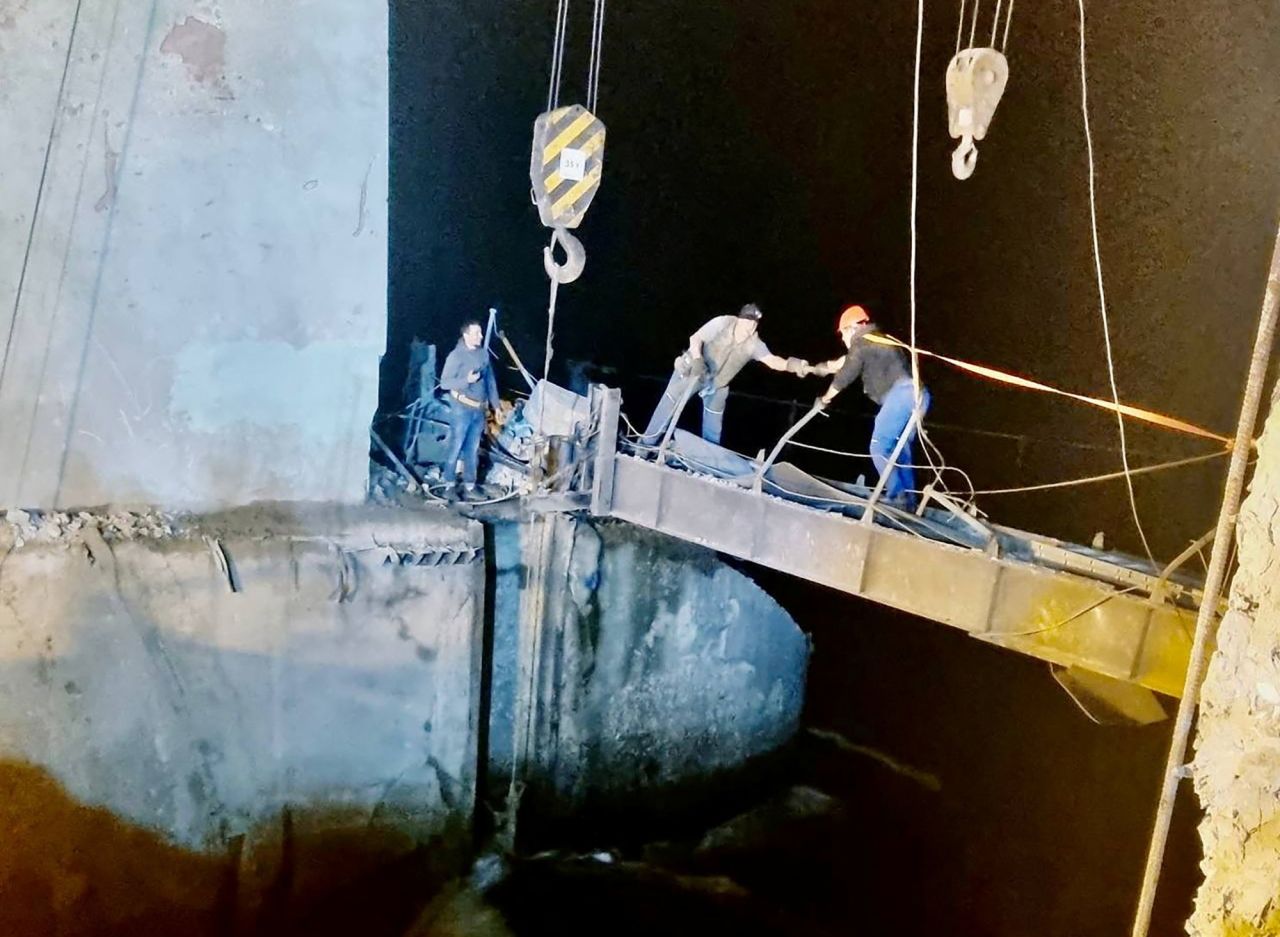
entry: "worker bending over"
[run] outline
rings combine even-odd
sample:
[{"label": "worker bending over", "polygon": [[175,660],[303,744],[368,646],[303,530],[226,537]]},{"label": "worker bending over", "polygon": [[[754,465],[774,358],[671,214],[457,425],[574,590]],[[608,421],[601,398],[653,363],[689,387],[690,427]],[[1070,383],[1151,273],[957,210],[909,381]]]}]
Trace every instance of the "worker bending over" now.
[{"label": "worker bending over", "polygon": [[[812,373],[835,376],[828,390],[817,401],[816,406],[824,407],[860,376],[865,394],[879,406],[870,441],[870,455],[879,475],[885,478],[881,496],[888,501],[906,507],[913,506],[916,499],[913,467],[913,441],[930,403],[929,391],[921,385],[918,417],[914,424],[911,419],[915,403],[914,385],[906,354],[902,347],[885,340],[864,307],[855,305],[846,308],[840,317],[837,329],[848,351],[843,357],[814,366]],[[894,465],[889,464],[903,434],[907,434]]]},{"label": "worker bending over", "polygon": [[683,407],[695,392],[702,396],[702,438],[719,445],[729,384],[748,361],[758,361],[775,371],[787,371],[803,377],[811,372],[807,361],[773,355],[758,334],[758,324],[763,315],[756,304],[746,304],[735,316],[725,315],[716,317],[707,322],[690,337],[688,348],[676,359],[672,376],[648,423],[643,439],[644,444],[652,446],[660,443],[669,426],[678,421]]},{"label": "worker bending over", "polygon": [[487,350],[482,347],[484,336],[480,324],[472,319],[463,325],[458,343],[446,358],[440,378],[440,385],[449,395],[450,429],[448,453],[444,465],[445,478],[455,493],[458,489],[457,468],[460,459],[463,464],[462,478],[464,486],[462,497],[473,497],[476,492],[479,446],[485,425],[488,406],[497,407],[499,400],[496,381]]}]

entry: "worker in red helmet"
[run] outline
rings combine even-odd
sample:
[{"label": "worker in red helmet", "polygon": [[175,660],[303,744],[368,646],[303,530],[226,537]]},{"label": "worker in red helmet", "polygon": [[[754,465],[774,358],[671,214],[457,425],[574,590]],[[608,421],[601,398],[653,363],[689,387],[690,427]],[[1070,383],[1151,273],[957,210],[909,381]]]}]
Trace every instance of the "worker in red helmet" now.
[{"label": "worker in red helmet", "polygon": [[[881,334],[865,307],[853,305],[843,310],[836,327],[848,351],[843,357],[814,366],[811,372],[823,375],[835,375],[830,387],[815,403],[821,409],[861,376],[864,393],[879,406],[870,443],[870,456],[880,476],[885,478],[882,498],[908,508],[916,502],[913,468],[913,441],[930,403],[929,391],[921,385],[918,404],[920,413],[914,425],[911,419],[917,403],[908,357],[902,346],[874,339]],[[890,463],[900,438],[909,432],[896,459]]]}]

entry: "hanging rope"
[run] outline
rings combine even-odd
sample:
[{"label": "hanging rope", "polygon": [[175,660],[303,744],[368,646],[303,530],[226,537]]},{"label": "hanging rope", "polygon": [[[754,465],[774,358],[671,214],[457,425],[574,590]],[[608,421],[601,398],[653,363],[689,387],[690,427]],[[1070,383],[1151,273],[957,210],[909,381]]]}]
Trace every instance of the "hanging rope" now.
[{"label": "hanging rope", "polygon": [[[1090,216],[1093,252],[1107,366],[1112,397],[1116,407],[1116,416],[1120,445],[1122,465],[1126,475],[1129,471],[1126,431],[1123,412],[1119,408],[1119,397],[1105,291],[1097,220],[1095,168],[1092,138],[1089,119],[1086,64],[1084,0],[1078,0],[1079,14],[1079,55],[1081,90],[1081,103],[1087,151]],[[1126,486],[1133,520],[1148,559],[1156,566],[1139,514],[1132,482],[1126,477]]]},{"label": "hanging rope", "polygon": [[[913,119],[911,177],[911,196],[909,220],[910,242],[909,289],[910,297],[910,331],[911,339],[910,354],[914,399],[913,411],[907,425],[897,439],[895,446],[868,500],[868,508],[863,516],[862,523],[872,523],[876,505],[890,476],[899,465],[899,460],[908,441],[921,427],[923,414],[922,403],[922,388],[919,371],[919,355],[916,348],[917,303],[916,298],[917,238],[919,128],[919,113],[923,31],[924,27],[924,0],[918,0],[913,93]],[[975,0],[974,15],[975,28],[980,0]],[[921,447],[929,459],[927,447]],[[941,483],[941,473],[934,469]]]},{"label": "hanging rope", "polygon": [[[918,354],[940,360],[960,369],[1010,385],[1064,397],[1155,425],[1227,444],[1231,443],[1230,438],[1193,424],[1168,415],[1114,401],[1091,397],[1064,390],[1007,372],[938,354],[924,349],[916,349]],[[910,349],[907,344],[891,336],[869,334],[862,337],[867,341]]]},{"label": "hanging rope", "polygon": [[[549,381],[551,363],[553,356],[554,325],[559,285],[573,282],[580,277],[585,268],[585,249],[580,241],[565,228],[555,228],[548,244],[543,249],[543,259],[544,269],[550,281],[547,330],[545,346],[543,378]],[[555,258],[555,249],[558,245],[565,251],[566,259],[562,265]]]},{"label": "hanging rope", "polygon": [[550,112],[558,107],[568,15],[568,0],[559,0],[555,27],[546,111]]},{"label": "hanging rope", "polygon": [[[1122,471],[1055,482],[999,489],[976,490],[975,495],[995,495],[1025,493],[1063,488],[1122,479],[1126,477],[1126,473]],[[1132,476],[1151,473],[1200,463],[1220,458],[1231,454],[1228,448],[1211,453],[1132,469],[1128,474]]]},{"label": "hanging rope", "polygon": [[597,108],[600,70],[602,57],[603,35],[606,0],[595,0],[593,15],[593,25],[590,60],[588,70],[586,108],[594,114]]},{"label": "hanging rope", "polygon": [[[963,28],[967,4],[965,0],[960,0],[954,54],[959,56],[963,35]],[[997,5],[992,21],[990,48],[996,48],[996,39],[999,32],[1003,0],[997,0]],[[1003,36],[1000,48],[1001,53],[1006,52],[1013,10],[1014,0],[1010,0],[1005,15]],[[968,48],[973,48],[975,39],[980,0],[975,0],[975,6],[972,14],[971,27]]]}]

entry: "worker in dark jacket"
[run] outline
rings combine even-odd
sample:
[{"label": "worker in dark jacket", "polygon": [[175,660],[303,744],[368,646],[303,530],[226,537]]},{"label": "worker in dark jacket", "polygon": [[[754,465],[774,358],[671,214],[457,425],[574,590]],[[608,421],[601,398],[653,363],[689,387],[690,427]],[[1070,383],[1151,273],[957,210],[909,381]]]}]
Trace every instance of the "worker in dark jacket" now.
[{"label": "worker in dark jacket", "polygon": [[669,426],[680,419],[680,411],[694,392],[702,396],[702,437],[719,445],[729,384],[748,362],[757,361],[775,371],[787,371],[803,377],[810,373],[808,362],[795,358],[785,358],[772,354],[758,334],[758,326],[763,314],[755,304],[747,304],[735,315],[718,316],[708,321],[691,336],[687,347],[675,361],[673,374],[647,425],[642,441],[649,446],[658,445]]},{"label": "worker in dark jacket", "polygon": [[445,360],[439,384],[449,394],[450,420],[450,444],[444,467],[446,479],[452,481],[456,489],[458,460],[463,462],[464,497],[472,497],[476,491],[479,446],[486,421],[487,409],[499,404],[496,380],[487,351],[483,346],[483,329],[475,320],[464,323],[458,343]]},{"label": "worker in dark jacket", "polygon": [[[888,501],[909,507],[915,503],[913,460],[913,441],[931,401],[927,388],[920,387],[919,415],[914,425],[911,420],[916,404],[914,385],[907,355],[903,348],[885,341],[865,308],[855,305],[844,309],[837,328],[848,352],[841,358],[814,366],[813,373],[835,376],[828,390],[817,401],[818,407],[824,407],[861,376],[864,393],[880,407],[875,419],[870,445],[870,455],[879,475],[885,478],[881,496]],[[910,430],[893,466],[890,462],[899,439]]]}]

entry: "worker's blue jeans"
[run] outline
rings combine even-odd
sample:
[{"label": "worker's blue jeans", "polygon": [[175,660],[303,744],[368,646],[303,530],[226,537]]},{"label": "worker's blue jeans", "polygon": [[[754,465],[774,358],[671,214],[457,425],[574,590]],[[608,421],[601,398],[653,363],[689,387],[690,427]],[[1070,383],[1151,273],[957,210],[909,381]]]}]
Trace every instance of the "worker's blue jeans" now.
[{"label": "worker's blue jeans", "polygon": [[[673,422],[678,422],[684,404],[694,395],[704,390],[701,377],[683,377],[673,372],[667,387],[655,408],[647,426],[642,441],[645,445],[656,446],[661,442],[668,426]],[[718,445],[722,437],[723,419],[729,388],[723,387],[702,395],[702,438]]]},{"label": "worker's blue jeans", "polygon": [[[909,379],[901,379],[894,384],[886,395],[875,419],[870,445],[870,452],[873,463],[881,477],[890,469],[881,494],[884,498],[914,502],[915,483],[912,465],[914,461],[914,440],[918,429],[914,425],[893,466],[888,466],[898,441],[909,425],[915,404],[913,382]],[[927,388],[921,387],[921,422],[930,405],[930,396]]]},{"label": "worker's blue jeans", "polygon": [[479,446],[485,424],[485,407],[472,408],[461,403],[451,397],[449,401],[450,423],[449,448],[444,467],[445,480],[454,479],[459,459],[463,460],[463,481],[469,485],[474,485],[477,479]]}]

